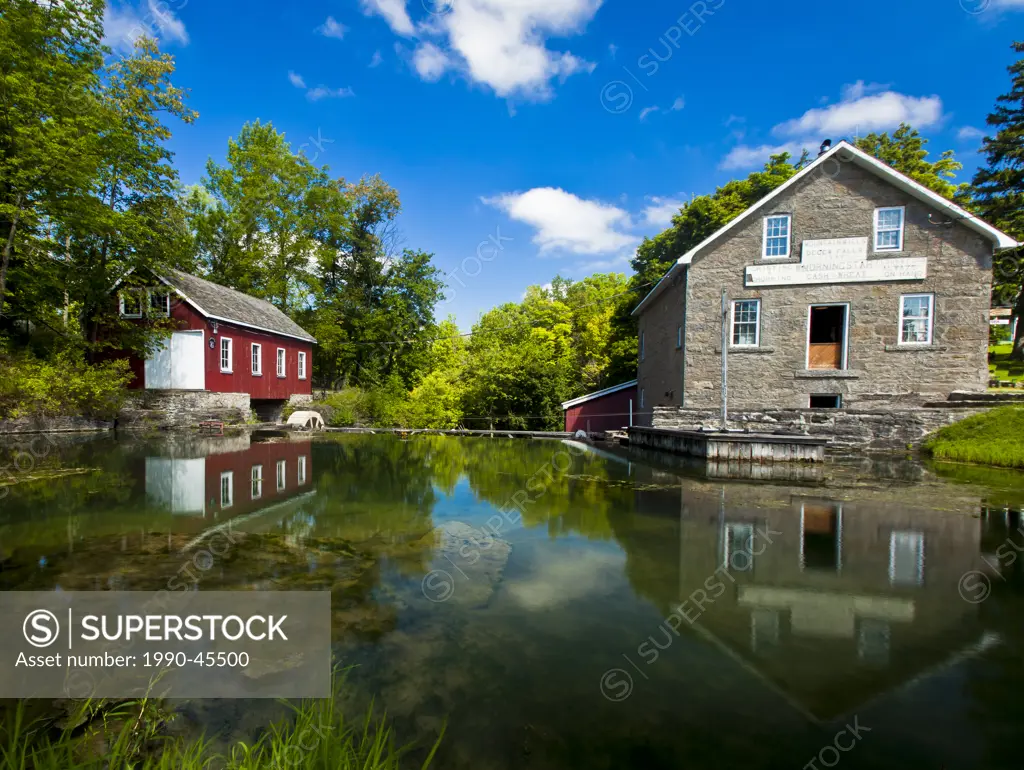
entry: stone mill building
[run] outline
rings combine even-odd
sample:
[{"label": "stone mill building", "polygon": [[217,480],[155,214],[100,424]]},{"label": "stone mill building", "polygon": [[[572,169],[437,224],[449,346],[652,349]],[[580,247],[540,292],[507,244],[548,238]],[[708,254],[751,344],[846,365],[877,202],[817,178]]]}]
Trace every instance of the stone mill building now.
[{"label": "stone mill building", "polygon": [[680,258],[634,310],[639,332],[637,423],[650,425],[655,407],[714,409],[721,404],[723,297],[725,291],[729,407],[736,409],[882,408],[911,407],[946,398],[953,391],[984,391],[987,385],[987,352],[993,253],[1019,245],[1014,239],[848,143],[839,142],[773,192]]}]

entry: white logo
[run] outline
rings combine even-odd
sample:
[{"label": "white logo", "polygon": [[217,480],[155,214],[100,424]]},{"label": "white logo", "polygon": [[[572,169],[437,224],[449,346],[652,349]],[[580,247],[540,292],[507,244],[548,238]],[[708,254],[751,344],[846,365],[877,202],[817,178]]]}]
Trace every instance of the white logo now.
[{"label": "white logo", "polygon": [[27,615],[23,624],[23,631],[26,641],[38,648],[44,648],[53,644],[59,636],[60,626],[58,619],[51,611],[41,609],[33,611]]}]

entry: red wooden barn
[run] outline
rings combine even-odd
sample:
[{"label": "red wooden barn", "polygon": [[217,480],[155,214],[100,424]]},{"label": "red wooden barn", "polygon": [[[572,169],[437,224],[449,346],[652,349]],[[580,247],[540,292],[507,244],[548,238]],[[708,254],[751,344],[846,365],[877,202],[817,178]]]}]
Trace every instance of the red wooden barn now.
[{"label": "red wooden barn", "polygon": [[563,403],[562,407],[565,412],[565,432],[584,431],[588,433],[600,433],[624,428],[631,425],[636,396],[637,379],[629,382],[580,397]]},{"label": "red wooden barn", "polygon": [[130,387],[154,390],[182,390],[248,394],[253,401],[284,401],[295,395],[312,395],[312,348],[316,340],[271,303],[179,271],[169,271],[159,277],[157,288],[124,288],[119,293],[121,317],[132,319],[170,317],[176,321],[177,329],[158,351],[145,360],[134,355],[130,360],[136,378]]}]

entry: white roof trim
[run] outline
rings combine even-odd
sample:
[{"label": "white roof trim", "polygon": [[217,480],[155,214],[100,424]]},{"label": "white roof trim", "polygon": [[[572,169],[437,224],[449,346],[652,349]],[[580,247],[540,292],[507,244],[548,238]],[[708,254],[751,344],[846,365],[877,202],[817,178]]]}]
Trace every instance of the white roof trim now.
[{"label": "white roof trim", "polygon": [[978,232],[992,241],[997,250],[1016,248],[1021,244],[1011,237],[943,197],[847,142],[842,140],[788,180],[678,259],[662,279],[632,311],[634,316],[652,299],[658,294],[668,278],[679,269],[688,266],[700,251],[745,221],[756,211],[795,185],[843,149],[851,156],[850,160],[884,178],[898,188],[918,199],[962,221],[965,226]]},{"label": "white roof trim", "polygon": [[166,285],[184,300],[190,304],[202,315],[208,319],[216,321],[259,331],[269,334],[293,339],[312,344],[319,344],[315,339],[309,339],[251,324],[246,323],[233,319],[213,315],[204,310],[199,304],[190,298],[183,292],[172,284],[162,276],[157,275],[156,278]]},{"label": "white roof trim", "polygon": [[562,403],[562,409],[565,410],[574,406],[633,387],[637,386],[639,380],[635,380],[579,397],[575,399]]}]

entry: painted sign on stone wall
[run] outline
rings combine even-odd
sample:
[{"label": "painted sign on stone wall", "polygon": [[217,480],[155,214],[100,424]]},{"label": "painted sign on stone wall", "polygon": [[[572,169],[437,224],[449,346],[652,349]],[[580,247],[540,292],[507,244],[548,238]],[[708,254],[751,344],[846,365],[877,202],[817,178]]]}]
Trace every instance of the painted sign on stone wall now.
[{"label": "painted sign on stone wall", "polygon": [[802,244],[801,263],[761,264],[746,267],[745,286],[773,286],[918,280],[926,279],[927,269],[927,259],[923,257],[904,257],[868,259],[868,237],[815,240],[805,240]]}]

